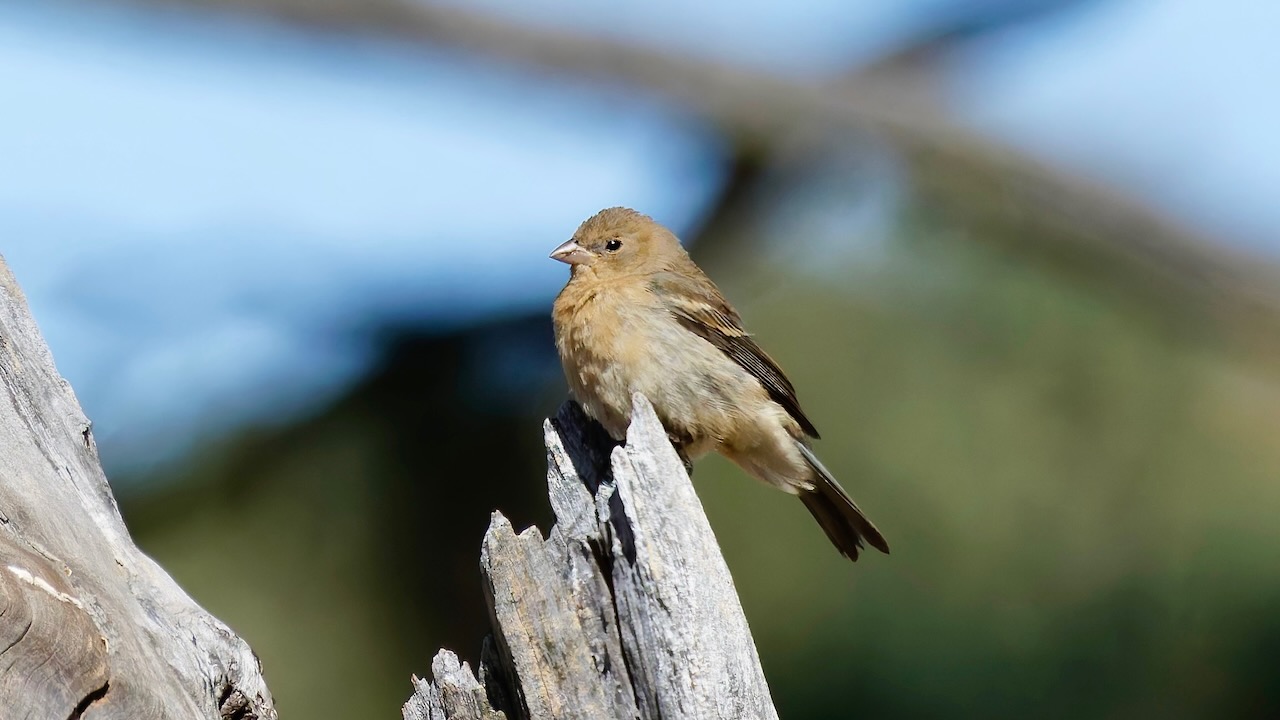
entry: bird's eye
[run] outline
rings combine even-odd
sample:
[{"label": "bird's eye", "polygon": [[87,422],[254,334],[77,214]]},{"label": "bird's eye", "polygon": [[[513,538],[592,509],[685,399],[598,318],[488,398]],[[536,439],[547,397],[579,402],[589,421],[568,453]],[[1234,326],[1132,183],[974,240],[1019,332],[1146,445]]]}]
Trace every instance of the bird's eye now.
[{"label": "bird's eye", "polygon": [[622,244],[621,239],[614,239],[608,240],[605,244],[605,249],[610,252],[615,252],[621,248]]}]

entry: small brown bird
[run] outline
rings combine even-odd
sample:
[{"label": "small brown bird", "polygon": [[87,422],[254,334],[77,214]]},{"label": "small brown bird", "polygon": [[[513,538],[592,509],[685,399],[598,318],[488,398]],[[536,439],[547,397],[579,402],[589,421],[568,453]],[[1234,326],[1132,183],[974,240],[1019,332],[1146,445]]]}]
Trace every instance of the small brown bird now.
[{"label": "small brown bird", "polygon": [[570,239],[549,255],[572,266],[569,280],[554,302],[553,315],[557,347],[573,397],[617,440],[625,439],[633,392],[644,393],[687,463],[714,449],[758,479],[799,497],[841,553],[855,561],[864,542],[888,554],[886,540],[812,452],[807,438],[818,438],[818,432],[801,410],[793,387],[779,367],[744,330],[739,315],[691,259],[671,232],[643,214],[624,208],[608,208],[585,221]]}]

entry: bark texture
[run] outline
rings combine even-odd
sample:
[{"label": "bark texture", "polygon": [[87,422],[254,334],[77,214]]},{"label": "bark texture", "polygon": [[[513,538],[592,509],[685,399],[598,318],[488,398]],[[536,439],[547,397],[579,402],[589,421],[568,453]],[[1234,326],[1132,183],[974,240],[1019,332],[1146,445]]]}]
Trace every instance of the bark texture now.
[{"label": "bark texture", "polygon": [[257,659],[245,642],[196,604],[156,563],[133,545],[102,470],[89,423],[68,383],[59,375],[20,290],[6,264],[0,259],[0,510],[0,718],[81,718],[88,720],[151,718],[274,719],[276,715]]},{"label": "bark texture", "polygon": [[404,708],[405,720],[579,719],[624,718],[777,718],[735,587],[688,475],[647,400],[636,395],[626,447],[616,445],[571,402],[545,425],[549,495],[557,520],[545,538],[535,527],[518,534],[500,513],[495,513],[483,543],[481,563],[494,631],[481,656],[479,677],[450,651],[440,651],[433,663],[433,681],[415,679],[416,692]]}]

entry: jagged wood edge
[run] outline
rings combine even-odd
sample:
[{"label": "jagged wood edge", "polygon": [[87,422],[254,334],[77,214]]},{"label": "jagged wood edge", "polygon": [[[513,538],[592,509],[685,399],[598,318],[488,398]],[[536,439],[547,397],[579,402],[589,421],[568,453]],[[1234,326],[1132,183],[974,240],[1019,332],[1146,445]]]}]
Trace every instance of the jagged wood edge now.
[{"label": "jagged wood edge", "polygon": [[[534,527],[517,534],[501,513],[495,513],[481,551],[496,648],[481,661],[481,681],[450,651],[440,651],[433,664],[433,681],[415,680],[415,693],[403,711],[406,720],[492,720],[496,718],[777,718],[764,675],[730,575],[688,476],[647,400],[637,395],[626,447],[617,447],[570,402],[544,427],[548,454],[548,493],[558,521],[545,538]],[[482,693],[490,702],[477,702]]]}]

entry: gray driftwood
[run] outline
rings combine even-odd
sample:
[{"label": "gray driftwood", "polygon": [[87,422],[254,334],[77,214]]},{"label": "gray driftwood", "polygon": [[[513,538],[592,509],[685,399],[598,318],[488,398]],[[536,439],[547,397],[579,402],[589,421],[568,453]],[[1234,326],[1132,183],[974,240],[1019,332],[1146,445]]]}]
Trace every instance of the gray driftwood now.
[{"label": "gray driftwood", "polygon": [[433,681],[415,679],[415,693],[404,709],[404,720],[439,720],[659,718],[777,718],[735,587],[690,480],[647,400],[636,395],[626,447],[618,447],[571,402],[545,428],[549,493],[557,521],[546,538],[534,527],[517,534],[501,513],[494,513],[480,556],[494,633],[482,652],[478,677],[450,651],[442,650],[432,664]]},{"label": "gray driftwood", "polygon": [[191,600],[176,583],[131,542],[99,463],[90,425],[68,383],[59,375],[11,272],[0,258],[0,620],[0,718],[82,718],[86,720],[154,718],[267,719],[276,717],[256,656],[242,640]]}]

